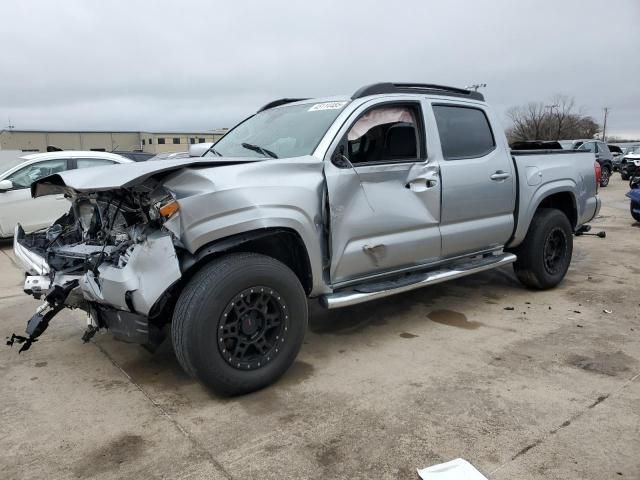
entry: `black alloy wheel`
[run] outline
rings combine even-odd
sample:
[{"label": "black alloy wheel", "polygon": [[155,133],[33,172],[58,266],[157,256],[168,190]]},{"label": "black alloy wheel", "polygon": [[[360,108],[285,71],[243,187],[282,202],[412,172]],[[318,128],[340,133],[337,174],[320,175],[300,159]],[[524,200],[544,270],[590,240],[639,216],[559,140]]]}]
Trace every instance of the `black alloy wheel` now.
[{"label": "black alloy wheel", "polygon": [[564,267],[566,262],[567,238],[563,229],[556,227],[549,232],[546,239],[543,252],[545,270],[551,275],[555,275]]},{"label": "black alloy wheel", "polygon": [[289,319],[287,307],[279,293],[271,288],[263,286],[256,286],[244,290],[234,297],[226,306],[218,322],[218,348],[225,361],[234,368],[242,370],[254,370],[260,368],[274,359],[279,354],[281,345],[286,341]]}]

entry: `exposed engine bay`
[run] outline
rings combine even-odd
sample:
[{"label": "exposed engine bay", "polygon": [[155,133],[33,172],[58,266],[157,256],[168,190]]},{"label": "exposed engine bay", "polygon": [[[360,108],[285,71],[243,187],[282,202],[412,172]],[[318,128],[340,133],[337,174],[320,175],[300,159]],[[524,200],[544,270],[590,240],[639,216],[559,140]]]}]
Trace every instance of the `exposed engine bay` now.
[{"label": "exposed engine bay", "polygon": [[167,300],[161,298],[168,287],[182,277],[174,244],[179,244],[179,206],[173,195],[152,179],[132,188],[90,193],[80,193],[69,189],[65,194],[73,201],[70,211],[45,230],[26,235],[20,226],[16,230],[14,249],[18,258],[27,268],[24,290],[39,300],[44,296],[45,302],[28,323],[27,337],[12,335],[7,344],[22,343],[21,351],[26,350],[47,327],[50,320],[65,307],[82,309],[88,313],[88,328],[82,340],[88,341],[99,328],[109,328],[116,337],[127,341],[148,345],[161,342],[161,321],[151,321],[161,308],[153,309]]}]

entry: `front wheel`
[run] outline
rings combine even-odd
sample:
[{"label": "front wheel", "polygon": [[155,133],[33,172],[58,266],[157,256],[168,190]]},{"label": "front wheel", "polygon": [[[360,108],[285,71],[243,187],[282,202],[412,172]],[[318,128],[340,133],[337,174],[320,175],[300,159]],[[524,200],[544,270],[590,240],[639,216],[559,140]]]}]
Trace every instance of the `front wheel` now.
[{"label": "front wheel", "polygon": [[525,239],[516,251],[517,260],[514,264],[514,270],[521,283],[530,288],[539,289],[548,289],[554,287],[564,278],[572,258],[573,236],[571,225],[566,215],[561,210],[544,208],[538,210],[534,216]]},{"label": "front wheel", "polygon": [[601,170],[601,174],[600,187],[606,187],[609,183],[610,178],[611,174],[609,167],[604,166]]},{"label": "front wheel", "polygon": [[305,292],[297,276],[285,265],[271,257],[250,253],[237,253],[217,259],[204,266],[189,282],[178,299],[172,322],[172,341],[177,359],[186,372],[196,377],[215,392],[224,395],[244,394],[267,386],[279,378],[294,361],[302,344],[306,329],[308,312]]}]

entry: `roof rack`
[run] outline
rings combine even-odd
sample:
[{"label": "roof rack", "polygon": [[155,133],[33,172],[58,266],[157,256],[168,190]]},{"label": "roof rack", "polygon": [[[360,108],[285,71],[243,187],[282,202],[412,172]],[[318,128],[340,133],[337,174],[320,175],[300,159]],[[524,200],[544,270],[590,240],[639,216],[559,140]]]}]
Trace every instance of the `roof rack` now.
[{"label": "roof rack", "polygon": [[362,87],[355,92],[351,98],[356,99],[372,95],[396,93],[413,93],[437,95],[451,96],[469,98],[477,100],[484,101],[484,97],[480,92],[454,87],[432,84],[408,83],[399,83],[383,82]]},{"label": "roof rack", "polygon": [[308,98],[281,98],[283,99],[278,99],[271,102],[265,105],[261,108],[259,109],[257,113],[273,108],[290,103],[296,102],[299,101],[308,100]]}]

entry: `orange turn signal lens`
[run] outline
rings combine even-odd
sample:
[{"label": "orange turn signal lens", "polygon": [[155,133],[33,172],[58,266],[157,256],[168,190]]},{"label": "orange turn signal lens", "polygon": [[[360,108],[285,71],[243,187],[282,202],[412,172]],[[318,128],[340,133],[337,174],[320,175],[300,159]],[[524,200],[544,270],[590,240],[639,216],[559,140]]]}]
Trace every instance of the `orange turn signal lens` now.
[{"label": "orange turn signal lens", "polygon": [[171,200],[171,201],[161,206],[158,211],[161,217],[167,218],[171,216],[179,210],[179,206],[177,202],[175,200]]}]

